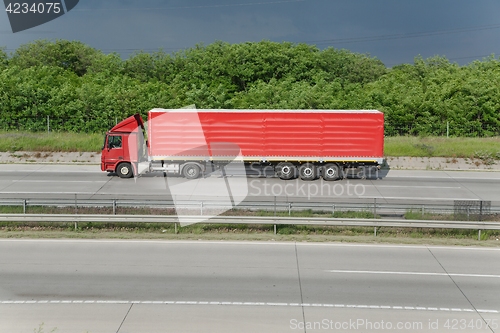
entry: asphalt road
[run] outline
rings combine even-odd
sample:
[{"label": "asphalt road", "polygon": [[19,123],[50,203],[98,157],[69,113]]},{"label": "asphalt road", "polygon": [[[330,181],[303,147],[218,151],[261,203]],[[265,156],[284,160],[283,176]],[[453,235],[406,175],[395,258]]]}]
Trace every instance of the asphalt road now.
[{"label": "asphalt road", "polygon": [[172,193],[189,199],[215,200],[228,195],[227,188],[231,191],[230,195],[248,200],[274,200],[274,196],[281,200],[285,200],[302,198],[306,200],[325,200],[329,201],[364,198],[379,198],[386,201],[397,200],[417,201],[422,200],[442,200],[475,199],[496,201],[500,202],[500,172],[448,171],[413,171],[391,170],[385,178],[378,180],[347,179],[333,182],[325,182],[321,180],[306,182],[299,180],[284,181],[276,178],[259,178],[238,176],[223,178],[214,175],[208,178],[189,181],[175,177],[164,178],[161,174],[147,176],[136,179],[122,179],[100,171],[97,166],[69,165],[0,165],[0,198],[73,198],[76,194],[80,199],[93,198],[118,199],[123,198],[168,198]]},{"label": "asphalt road", "polygon": [[500,332],[500,249],[413,246],[240,242],[203,242],[80,240],[0,240],[0,333],[32,332],[43,324],[44,333],[56,328],[56,332],[219,332],[385,332],[390,331],[407,332]]}]

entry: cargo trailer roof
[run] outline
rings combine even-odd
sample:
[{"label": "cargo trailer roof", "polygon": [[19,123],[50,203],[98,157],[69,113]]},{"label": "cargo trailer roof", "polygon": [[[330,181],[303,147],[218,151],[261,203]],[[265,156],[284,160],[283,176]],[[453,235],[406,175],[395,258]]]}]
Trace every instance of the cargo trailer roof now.
[{"label": "cargo trailer roof", "polygon": [[323,110],[289,109],[278,110],[272,109],[166,109],[156,108],[149,111],[150,112],[177,112],[184,113],[188,112],[201,113],[230,113],[239,112],[260,113],[264,112],[291,113],[383,113],[378,110]]}]

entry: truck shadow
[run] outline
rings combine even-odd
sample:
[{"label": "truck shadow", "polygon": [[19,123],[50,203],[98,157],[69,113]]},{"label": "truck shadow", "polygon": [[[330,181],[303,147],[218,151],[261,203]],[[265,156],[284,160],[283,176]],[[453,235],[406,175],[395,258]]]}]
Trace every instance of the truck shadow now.
[{"label": "truck shadow", "polygon": [[[373,180],[386,178],[390,171],[390,166],[385,162],[380,169],[372,169],[367,171],[356,169],[345,171],[343,175],[343,179],[366,179]],[[254,179],[257,178],[277,178],[273,168],[256,169],[255,167],[250,166],[245,168],[243,173],[242,170],[233,170],[229,168],[225,171],[226,176],[231,177],[245,177]],[[156,171],[142,174],[138,177],[142,178],[163,177],[182,178],[182,175],[178,174],[167,174],[163,172]],[[222,177],[222,174],[217,171],[214,171],[200,178],[218,177]],[[106,177],[119,177],[116,173],[112,172],[108,172]]]}]

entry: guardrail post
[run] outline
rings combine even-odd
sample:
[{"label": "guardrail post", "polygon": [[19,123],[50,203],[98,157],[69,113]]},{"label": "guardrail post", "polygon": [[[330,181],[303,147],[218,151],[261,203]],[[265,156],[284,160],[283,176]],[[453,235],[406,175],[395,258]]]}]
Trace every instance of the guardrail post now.
[{"label": "guardrail post", "polygon": [[332,207],[332,217],[335,213],[335,204],[333,204]]},{"label": "guardrail post", "polygon": [[481,239],[481,230],[478,230],[478,241],[482,240]]},{"label": "guardrail post", "polygon": [[77,221],[74,222],[75,230],[76,232],[78,227],[77,226]]},{"label": "guardrail post", "polygon": [[113,201],[113,215],[116,215],[117,203],[115,198]]},{"label": "guardrail post", "polygon": [[276,196],[274,196],[274,216],[276,216]]},{"label": "guardrail post", "polygon": [[174,233],[177,234],[178,232],[177,227],[177,223],[174,223]]},{"label": "guardrail post", "polygon": [[292,203],[288,203],[288,211],[290,217],[291,215],[291,213]]},{"label": "guardrail post", "polygon": [[203,206],[203,201],[201,201],[200,204],[200,215],[203,216],[203,208],[204,204]]},{"label": "guardrail post", "polygon": [[374,211],[373,209],[374,213],[374,218],[375,218],[377,214],[377,210],[376,208],[377,204],[377,200],[378,199],[374,198]]},{"label": "guardrail post", "polygon": [[26,214],[27,202],[27,201],[25,198],[23,201],[23,214]]},{"label": "guardrail post", "polygon": [[75,198],[75,214],[78,214],[77,201],[77,195],[76,192],[74,196]]},{"label": "guardrail post", "polygon": [[277,226],[278,225],[274,224],[274,235],[278,234],[277,233]]},{"label": "guardrail post", "polygon": [[422,218],[425,214],[425,205],[422,205],[421,212]]},{"label": "guardrail post", "polygon": [[377,234],[377,227],[374,227],[374,235],[376,238]]}]

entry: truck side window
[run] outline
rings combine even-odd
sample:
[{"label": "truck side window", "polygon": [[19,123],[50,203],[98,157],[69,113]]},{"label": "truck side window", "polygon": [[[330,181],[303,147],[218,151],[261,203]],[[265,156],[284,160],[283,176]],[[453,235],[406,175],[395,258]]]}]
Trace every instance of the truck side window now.
[{"label": "truck side window", "polygon": [[121,148],[122,146],[122,137],[120,136],[109,136],[108,139],[108,145],[110,149],[115,148]]}]

